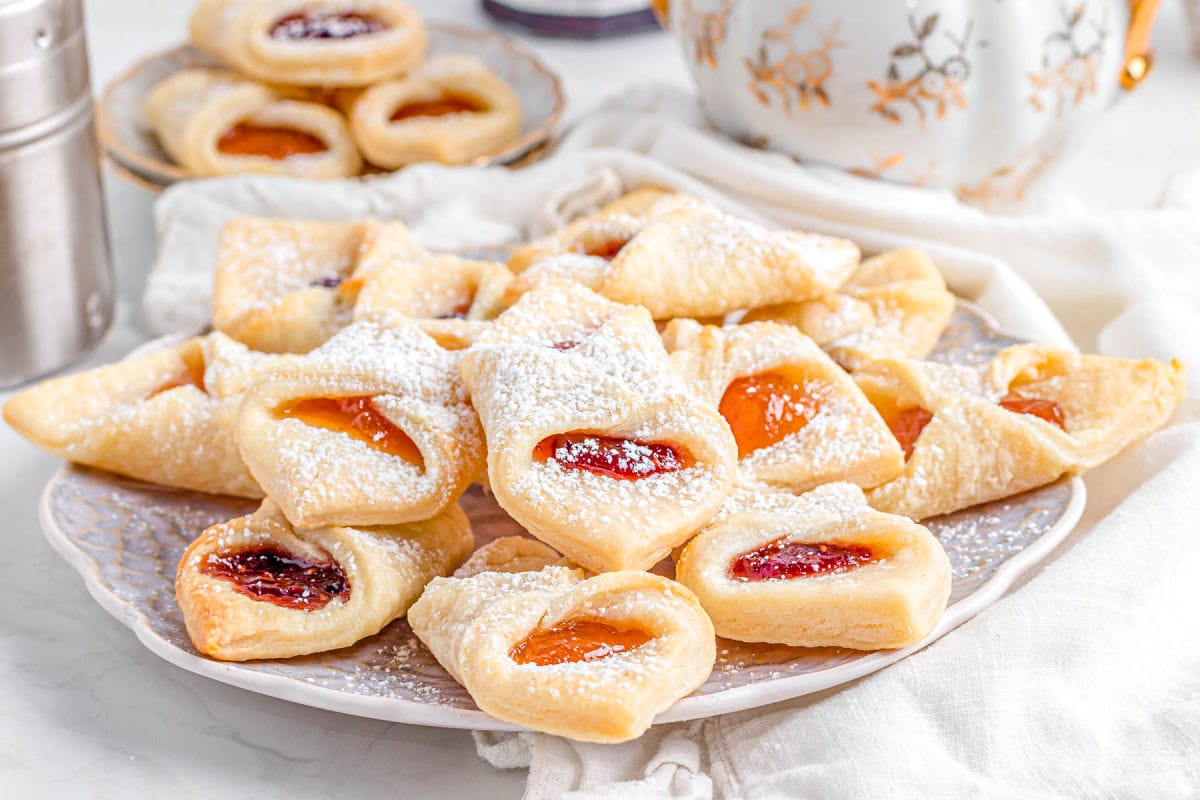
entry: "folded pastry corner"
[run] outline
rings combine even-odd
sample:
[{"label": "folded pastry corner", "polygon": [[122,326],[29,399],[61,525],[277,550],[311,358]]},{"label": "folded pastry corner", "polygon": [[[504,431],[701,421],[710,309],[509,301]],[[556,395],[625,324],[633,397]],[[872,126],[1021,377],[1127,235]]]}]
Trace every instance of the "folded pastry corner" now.
[{"label": "folded pastry corner", "polygon": [[946,608],[951,584],[951,565],[940,543],[927,529],[905,517],[876,511],[868,505],[860,488],[846,483],[829,483],[801,496],[741,490],[734,495],[714,520],[685,547],[676,564],[677,579],[695,593],[712,620],[717,635],[744,642],[768,642],[807,647],[840,647],[868,650],[914,646],[933,630]]},{"label": "folded pastry corner", "polygon": [[374,84],[349,101],[347,111],[353,136],[369,162],[386,169],[397,169],[413,162],[432,161],[448,164],[463,164],[502,150],[520,135],[523,108],[516,91],[475,56],[457,53],[435,57],[403,77]]},{"label": "folded pastry corner", "polygon": [[271,357],[253,352],[216,331],[204,337],[190,339],[171,348],[42,382],[13,396],[3,407],[3,417],[12,427],[41,449],[73,462],[114,472],[144,481],[196,491],[255,498],[263,494],[240,457],[235,437],[237,414],[245,387],[274,361]]},{"label": "folded pastry corner", "polygon": [[364,86],[386,78],[406,73],[422,62],[426,51],[427,33],[420,17],[408,3],[399,0],[199,0],[191,18],[188,31],[194,45],[210,55],[259,80],[286,85],[333,87]]},{"label": "folded pastry corner", "polygon": [[1109,459],[1125,447],[1163,426],[1182,399],[1185,379],[1182,365],[1079,354],[1053,347],[1023,344],[1009,347],[996,356],[982,376],[968,368],[899,359],[885,359],[871,363],[854,375],[859,385],[887,422],[907,455],[904,471],[896,478],[867,492],[868,499],[875,508],[921,519],[1004,498],[1083,471]]},{"label": "folded pastry corner", "polygon": [[808,337],[793,327],[770,322],[758,322],[724,328],[704,326],[690,320],[673,320],[663,332],[664,345],[669,349],[672,366],[729,424],[738,447],[740,482],[801,492],[829,482],[846,481],[868,488],[895,478],[903,469],[902,451],[884,421],[852,379]]},{"label": "folded pastry corner", "polygon": [[484,466],[483,434],[457,371],[458,355],[445,350],[409,323],[386,327],[368,319],[352,324],[310,354],[283,359],[248,391],[238,419],[238,437],[243,458],[266,492],[294,525],[305,527],[332,525],[388,525],[430,518],[454,503]]},{"label": "folded pastry corner", "polygon": [[955,299],[933,261],[921,250],[907,248],[888,252],[864,260],[837,291],[808,301],[767,306],[750,311],[744,318],[745,322],[768,320],[794,325],[811,337],[846,369],[858,369],[873,360],[889,357],[924,358],[932,351],[955,311]]},{"label": "folded pastry corner", "polygon": [[176,164],[201,177],[247,173],[265,173],[317,179],[347,177],[359,173],[363,162],[352,138],[348,123],[337,111],[317,103],[288,98],[283,93],[224,69],[195,68],[178,71],[156,84],[147,97],[143,111],[164,150]]},{"label": "folded pastry corner", "polygon": [[466,688],[482,711],[498,719],[582,741],[621,742],[640,736],[658,714],[702,684],[710,674],[716,658],[712,624],[692,593],[678,583],[646,572],[612,572],[585,579],[580,571],[561,566],[547,566],[539,570],[513,573],[490,571],[463,578],[434,579],[408,613],[409,625],[447,671]]},{"label": "folded pastry corner", "polygon": [[489,482],[499,504],[532,534],[592,571],[650,568],[710,518],[731,489],[736,472],[736,445],[725,421],[670,370],[668,357],[646,310],[610,302],[573,283],[551,283],[532,292],[499,316],[485,336],[463,356],[461,370],[487,437]]},{"label": "folded pastry corner", "polygon": [[176,595],[190,637],[198,651],[216,659],[234,661],[283,658],[346,647],[381,630],[391,621],[404,615],[432,578],[448,575],[469,554],[473,540],[470,525],[463,511],[453,505],[431,519],[401,525],[360,528],[333,526],[309,529],[293,527],[272,501],[266,499],[255,513],[207,528],[186,550],[177,568]]}]

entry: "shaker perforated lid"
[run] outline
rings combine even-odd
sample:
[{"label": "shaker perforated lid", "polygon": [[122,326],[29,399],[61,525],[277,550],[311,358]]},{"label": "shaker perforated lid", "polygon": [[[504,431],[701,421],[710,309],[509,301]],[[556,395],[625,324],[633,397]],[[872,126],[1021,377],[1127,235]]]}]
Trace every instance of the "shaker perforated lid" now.
[{"label": "shaker perforated lid", "polygon": [[12,137],[26,138],[17,132],[25,129],[33,136],[39,128],[56,128],[56,118],[74,116],[82,101],[90,92],[81,0],[0,0],[0,145]]}]

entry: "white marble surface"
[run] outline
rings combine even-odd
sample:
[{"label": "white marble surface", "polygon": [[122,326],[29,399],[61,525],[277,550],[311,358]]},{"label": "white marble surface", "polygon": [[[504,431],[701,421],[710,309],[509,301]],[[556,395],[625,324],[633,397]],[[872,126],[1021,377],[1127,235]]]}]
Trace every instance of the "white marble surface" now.
[{"label": "white marble surface", "polygon": [[[90,601],[81,581],[45,544],[36,521],[38,492],[59,462],[40,453],[0,424],[0,506],[7,516],[5,557],[0,562],[0,582],[8,594],[0,618],[0,794],[6,797],[329,797],[515,797],[521,794],[523,774],[497,772],[476,758],[469,734],[365,720],[301,707],[227,687],[175,669],[142,649],[131,633]],[[1200,61],[1188,57],[1182,9],[1168,0],[1155,36],[1159,70],[1143,88],[1114,111],[1041,193],[1048,203],[1102,210],[1153,205],[1171,174],[1200,163]],[[686,84],[683,63],[663,34],[646,34],[609,44],[533,40],[533,44],[562,75],[571,104],[568,120],[621,84],[646,77]],[[87,0],[94,85],[99,88],[135,59],[182,39],[190,4],[136,0]],[[112,360],[142,340],[135,303],[154,250],[149,196],[108,177],[107,187],[121,307],[116,327],[92,360]],[[473,0],[427,0],[415,3],[429,16],[488,25]]]}]

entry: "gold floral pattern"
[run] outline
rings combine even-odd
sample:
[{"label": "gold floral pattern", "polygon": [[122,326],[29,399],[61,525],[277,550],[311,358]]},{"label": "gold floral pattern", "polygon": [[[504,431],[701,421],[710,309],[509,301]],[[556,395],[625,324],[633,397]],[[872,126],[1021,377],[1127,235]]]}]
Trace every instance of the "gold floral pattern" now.
[{"label": "gold floral pattern", "polygon": [[1057,149],[1046,147],[1039,142],[1033,142],[1021,152],[1013,164],[995,169],[979,182],[974,184],[959,183],[955,190],[961,200],[984,209],[1002,209],[1015,207],[1023,201],[1028,187],[1040,177],[1057,155]]},{"label": "gold floral pattern", "polygon": [[1097,75],[1108,33],[1107,18],[1098,22],[1090,21],[1085,27],[1086,3],[1079,3],[1069,10],[1063,7],[1063,27],[1046,38],[1043,44],[1041,70],[1027,75],[1032,88],[1026,102],[1039,113],[1048,109],[1049,102],[1053,102],[1056,116],[1061,116],[1068,105],[1079,105],[1087,95],[1095,95],[1097,90]]},{"label": "gold floral pattern", "polygon": [[689,0],[684,4],[685,12],[684,18],[688,20],[688,37],[692,43],[695,63],[699,66],[707,66],[714,69],[719,65],[717,50],[725,41],[729,16],[735,5],[735,0],[722,0],[717,10],[712,12],[696,13]]},{"label": "gold floral pattern", "polygon": [[891,60],[884,82],[868,80],[867,85],[877,99],[869,110],[898,125],[905,120],[901,112],[907,106],[915,111],[923,129],[931,111],[941,120],[951,108],[967,109],[968,102],[964,90],[972,71],[968,56],[973,24],[968,22],[961,37],[945,31],[944,36],[954,48],[949,55],[937,58],[933,55],[932,38],[939,26],[939,14],[933,12],[920,22],[910,13],[909,22],[914,40],[898,44],[891,52]]},{"label": "gold floral pattern", "polygon": [[852,174],[867,178],[896,181],[919,186],[927,186],[933,179],[937,170],[937,161],[931,161],[923,168],[916,168],[904,153],[894,152],[883,155],[874,150],[871,155],[871,165],[866,167],[855,167],[848,170]]},{"label": "gold floral pattern", "polygon": [[[812,21],[808,25],[811,3],[802,3],[791,10],[782,26],[764,30],[755,59],[744,60],[751,77],[748,88],[765,107],[773,104],[773,92],[790,118],[795,110],[808,111],[812,103],[828,108],[831,101],[825,86],[833,74],[832,52],[847,45],[837,37],[841,20],[835,20],[828,30],[823,31]],[[809,44],[804,46],[797,42],[798,34]]]}]

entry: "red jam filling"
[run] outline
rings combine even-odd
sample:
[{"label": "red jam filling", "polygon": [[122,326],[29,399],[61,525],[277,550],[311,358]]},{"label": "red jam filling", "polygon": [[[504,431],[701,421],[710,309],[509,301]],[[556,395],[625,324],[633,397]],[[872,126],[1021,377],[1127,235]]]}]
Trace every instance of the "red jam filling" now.
[{"label": "red jam filling", "polygon": [[919,406],[901,410],[894,418],[888,421],[888,427],[904,451],[906,460],[911,456],[916,442],[924,428],[932,419],[932,414]]},{"label": "red jam filling", "polygon": [[719,411],[729,424],[737,443],[740,458],[756,450],[773,445],[804,427],[817,414],[818,404],[802,385],[778,373],[763,373],[757,375],[738,378],[729,385],[720,402]]},{"label": "red jam filling", "polygon": [[193,386],[202,392],[206,391],[204,381],[206,369],[206,365],[202,355],[184,355],[184,366],[181,370],[148,394],[147,399],[151,398],[173,389],[188,386]]},{"label": "red jam filling", "polygon": [[438,117],[467,112],[480,112],[486,110],[485,106],[473,99],[453,95],[428,100],[416,100],[404,104],[396,108],[389,117],[391,121],[396,122],[421,117]]},{"label": "red jam filling", "polygon": [[762,581],[785,580],[835,572],[844,572],[859,566],[871,560],[873,554],[867,547],[824,543],[818,544],[794,542],[778,539],[759,548],[741,555],[733,559],[728,570],[733,579],[743,581]]},{"label": "red jam filling", "polygon": [[580,246],[580,253],[610,261],[628,244],[629,239],[610,239],[588,246]]},{"label": "red jam filling", "polygon": [[341,40],[378,32],[386,29],[386,25],[381,21],[369,15],[352,12],[302,12],[288,15],[277,20],[270,30],[271,38],[298,40],[328,39]]},{"label": "red jam filling", "polygon": [[551,344],[550,346],[559,351],[567,351],[573,349],[581,343],[573,340],[565,340]]},{"label": "red jam filling", "polygon": [[275,547],[268,546],[222,554],[212,553],[205,558],[200,567],[202,573],[231,582],[238,592],[255,600],[269,602],[282,607],[311,611],[321,609],[333,600],[346,601],[350,594],[350,584],[340,565],[333,560],[317,563],[287,553]]},{"label": "red jam filling", "polygon": [[623,629],[594,619],[578,618],[561,623],[548,629],[531,634],[513,647],[509,655],[516,663],[543,666],[566,663],[591,662],[635,649],[653,638],[650,634],[637,628]]},{"label": "red jam filling", "polygon": [[685,469],[691,460],[681,449],[666,443],[646,442],[579,432],[572,432],[545,437],[534,449],[534,459],[540,462],[552,460],[564,467],[578,469],[617,479],[634,480]]},{"label": "red jam filling", "polygon": [[332,289],[341,286],[346,280],[347,276],[341,275],[329,275],[315,279],[309,284],[311,287],[328,288]]},{"label": "red jam filling", "polygon": [[1010,392],[999,401],[1000,406],[1012,412],[1033,415],[1055,425],[1065,431],[1065,416],[1063,408],[1058,402],[1045,399],[1023,397]]},{"label": "red jam filling", "polygon": [[343,433],[423,468],[423,458],[418,448],[408,435],[393,423],[375,407],[370,396],[353,396],[349,397],[315,397],[296,400],[277,409],[276,416],[280,418],[294,418],[310,425]]},{"label": "red jam filling", "polygon": [[249,123],[237,123],[218,140],[217,149],[221,152],[229,155],[265,157],[275,160],[282,160],[294,155],[319,153],[327,149],[325,143],[318,137],[306,132],[284,127],[274,127],[254,125]]}]

